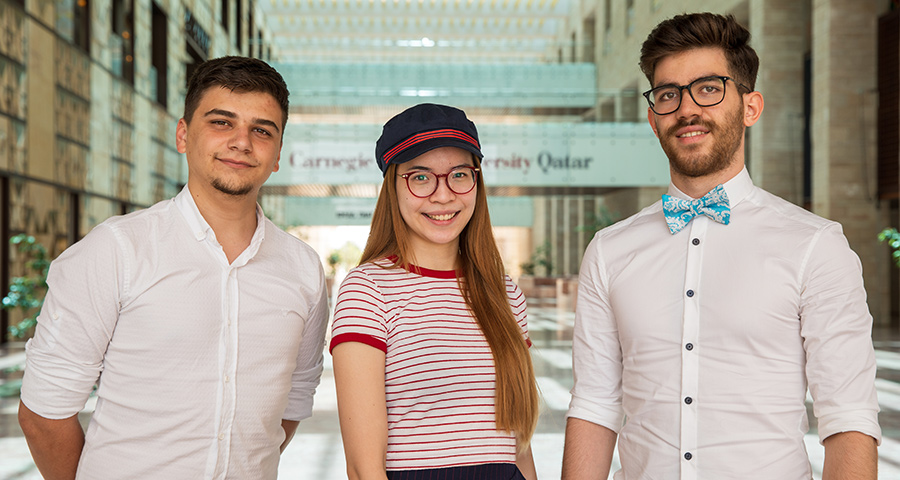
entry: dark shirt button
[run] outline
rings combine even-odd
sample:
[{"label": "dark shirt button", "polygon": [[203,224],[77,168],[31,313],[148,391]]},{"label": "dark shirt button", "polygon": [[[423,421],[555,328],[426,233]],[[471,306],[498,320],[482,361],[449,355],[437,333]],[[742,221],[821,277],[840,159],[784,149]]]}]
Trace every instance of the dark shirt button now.
[{"label": "dark shirt button", "polygon": [[686,293],[688,297],[693,297],[694,295],[694,291],[692,290],[688,290]]},{"label": "dark shirt button", "polygon": [[700,244],[700,240],[699,238],[695,238],[692,240],[692,244],[695,245],[695,246]]},{"label": "dark shirt button", "polygon": [[684,458],[687,460],[691,460],[692,458],[692,454],[690,452],[686,452],[684,455]]},{"label": "dark shirt button", "polygon": [[691,343],[687,343],[685,346],[685,348],[689,351],[691,351],[693,348],[693,344]]},{"label": "dark shirt button", "polygon": [[689,405],[692,404],[693,401],[691,397],[685,397],[684,402]]}]

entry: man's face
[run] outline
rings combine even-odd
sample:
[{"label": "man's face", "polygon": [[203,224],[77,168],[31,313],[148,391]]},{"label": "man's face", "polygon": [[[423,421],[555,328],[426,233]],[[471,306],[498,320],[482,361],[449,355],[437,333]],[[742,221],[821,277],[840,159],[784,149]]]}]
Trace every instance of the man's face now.
[{"label": "man's face", "polygon": [[[712,175],[738,165],[742,168],[745,121],[745,114],[742,93],[736,83],[730,80],[725,83],[725,98],[721,103],[708,107],[701,107],[696,104],[686,89],[682,91],[682,100],[679,109],[668,115],[657,115],[648,108],[648,119],[664,151],[669,159],[673,175],[697,178]],[[719,48],[705,47],[690,50],[664,58],[657,64],[654,74],[654,88],[663,85],[685,85],[699,78],[713,76],[729,76],[728,64],[723,51]]]},{"label": "man's face", "polygon": [[273,171],[277,171],[282,143],[282,111],[276,100],[270,94],[258,92],[235,92],[223,87],[212,87],[204,93],[189,123],[184,119],[179,120],[176,132],[176,144],[179,152],[186,154],[189,170],[189,187],[195,192],[210,187],[216,191],[234,197],[250,195],[256,196],[260,188]]}]

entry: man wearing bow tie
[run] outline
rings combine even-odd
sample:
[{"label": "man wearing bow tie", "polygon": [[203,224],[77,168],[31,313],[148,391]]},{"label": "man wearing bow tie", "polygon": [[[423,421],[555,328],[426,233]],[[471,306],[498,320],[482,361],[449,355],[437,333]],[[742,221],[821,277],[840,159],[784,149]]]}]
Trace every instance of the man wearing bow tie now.
[{"label": "man wearing bow tie", "polygon": [[598,232],[586,251],[581,270],[573,345],[575,385],[568,414],[563,479],[607,478],[617,437],[622,468],[615,479],[810,479],[812,474],[803,439],[808,428],[805,398],[810,390],[819,438],[825,446],[824,479],[875,479],[880,432],[874,380],[876,367],[871,339],[871,324],[858,258],[850,249],[839,224],[826,220],[754,186],[744,164],[745,129],[755,124],[763,111],[763,95],[754,90],[759,58],[749,44],[749,32],[732,17],[708,14],[679,15],[658,25],[643,44],[640,64],[650,83],[648,120],[670,162],[671,184],[662,201],[617,224]]}]

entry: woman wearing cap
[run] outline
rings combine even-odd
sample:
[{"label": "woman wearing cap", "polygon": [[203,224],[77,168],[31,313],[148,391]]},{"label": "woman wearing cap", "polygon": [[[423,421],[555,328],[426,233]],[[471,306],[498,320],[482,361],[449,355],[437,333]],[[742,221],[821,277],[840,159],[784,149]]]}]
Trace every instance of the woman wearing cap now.
[{"label": "woman wearing cap", "polygon": [[524,295],[505,273],[492,233],[484,185],[478,170],[482,156],[475,126],[461,110],[443,105],[421,104],[406,110],[387,122],[376,145],[377,162],[385,177],[372,219],[371,232],[359,266],[350,272],[341,286],[335,308],[331,345],[341,428],[350,479],[536,479],[529,443],[538,418],[538,395],[528,348]]}]

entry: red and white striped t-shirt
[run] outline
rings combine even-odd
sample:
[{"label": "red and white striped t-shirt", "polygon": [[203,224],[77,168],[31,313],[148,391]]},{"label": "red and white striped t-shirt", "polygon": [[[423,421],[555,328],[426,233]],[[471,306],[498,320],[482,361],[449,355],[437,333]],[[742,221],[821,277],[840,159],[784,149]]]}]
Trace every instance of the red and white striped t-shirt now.
[{"label": "red and white striped t-shirt", "polygon": [[[388,422],[388,442],[386,464],[387,470],[409,470],[495,463],[516,463],[516,445],[514,433],[497,431],[495,421],[495,374],[492,354],[484,336],[470,312],[460,291],[453,271],[436,271],[413,267],[414,273],[398,268],[384,269],[392,262],[384,260],[357,267],[350,272],[340,287],[334,315],[331,348],[342,342],[361,342],[386,351],[385,382]],[[527,339],[525,297],[507,275],[506,290],[515,317]]]}]

